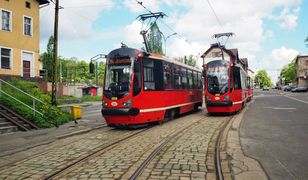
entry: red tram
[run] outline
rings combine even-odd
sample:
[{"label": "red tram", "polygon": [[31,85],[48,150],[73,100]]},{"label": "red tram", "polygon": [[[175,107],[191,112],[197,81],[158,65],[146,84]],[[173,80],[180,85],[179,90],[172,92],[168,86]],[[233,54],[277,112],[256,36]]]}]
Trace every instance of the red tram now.
[{"label": "red tram", "polygon": [[133,125],[146,124],[151,122],[160,121],[167,119],[171,119],[180,114],[199,109],[202,105],[202,76],[201,71],[187,65],[168,59],[161,55],[153,54],[126,47],[121,47],[110,52],[107,57],[106,64],[102,107],[101,111],[108,125],[112,126],[123,125]]},{"label": "red tram", "polygon": [[242,109],[245,105],[247,98],[248,94],[247,83],[247,74],[248,64],[246,58],[242,59],[239,58],[237,49],[227,49],[224,47],[217,44],[213,44],[201,57],[203,58],[204,78],[204,85],[205,101],[207,109],[209,114],[218,113],[233,113],[238,111]]}]

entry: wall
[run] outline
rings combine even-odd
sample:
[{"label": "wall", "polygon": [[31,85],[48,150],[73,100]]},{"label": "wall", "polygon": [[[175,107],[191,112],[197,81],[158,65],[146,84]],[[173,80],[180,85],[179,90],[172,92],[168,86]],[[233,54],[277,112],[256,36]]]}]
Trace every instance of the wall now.
[{"label": "wall", "polygon": [[[25,0],[9,0],[11,1],[0,0],[0,8],[11,11],[12,13],[12,32],[0,30],[0,46],[11,48],[13,49],[13,58],[12,69],[8,70],[0,69],[0,74],[5,75],[15,75],[20,76],[22,75],[22,71],[21,54],[22,50],[29,51],[34,53],[33,73],[34,77],[39,75],[40,62],[39,59],[39,3],[35,0],[26,0],[31,3],[31,9],[25,7]],[[32,29],[33,27],[33,36],[28,36],[24,35],[23,30],[23,23],[24,15],[32,17],[33,24]]]}]

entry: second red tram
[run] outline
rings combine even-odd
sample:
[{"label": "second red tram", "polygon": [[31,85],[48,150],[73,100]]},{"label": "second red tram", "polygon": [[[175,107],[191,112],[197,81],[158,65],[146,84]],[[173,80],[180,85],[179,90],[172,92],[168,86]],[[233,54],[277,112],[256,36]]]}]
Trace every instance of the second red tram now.
[{"label": "second red tram", "polygon": [[233,113],[238,111],[242,109],[245,105],[248,96],[247,81],[247,71],[248,67],[247,63],[247,59],[239,59],[238,56],[237,49],[233,49],[229,50],[217,44],[213,44],[202,56],[204,60],[204,86],[205,102],[208,113]]},{"label": "second red tram", "polygon": [[167,59],[161,55],[153,54],[126,47],[123,47],[112,51],[107,55],[105,74],[102,108],[102,113],[108,125],[112,126],[123,125],[132,125],[145,124],[166,119],[172,119],[174,116],[195,110],[202,106],[202,75],[200,70],[178,62]]}]

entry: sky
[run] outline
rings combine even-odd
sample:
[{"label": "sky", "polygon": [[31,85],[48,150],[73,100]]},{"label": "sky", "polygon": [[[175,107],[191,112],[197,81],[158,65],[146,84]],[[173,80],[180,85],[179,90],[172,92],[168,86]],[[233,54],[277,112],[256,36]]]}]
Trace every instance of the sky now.
[{"label": "sky", "polygon": [[[217,40],[211,37],[216,33],[233,32],[234,36],[224,41],[226,48],[238,48],[240,58],[248,58],[249,68],[256,72],[261,69],[265,69],[271,78],[272,82],[276,82],[281,69],[297,55],[308,55],[308,48],[303,41],[308,35],[308,1],[299,0],[187,0],[137,0],[153,12],[164,12],[167,16],[157,21],[159,27],[166,38],[166,52],[168,57],[175,58],[192,55],[197,59],[197,63],[200,67],[202,63],[201,55]],[[112,50],[120,47],[123,42],[129,47],[139,49],[144,46],[140,30],[148,27],[145,21],[144,25],[136,18],[141,14],[149,12],[138,4],[136,0],[60,0],[61,8],[59,18],[59,55],[66,58],[76,57],[88,61],[98,54],[107,54]],[[53,33],[54,15],[54,4],[50,3],[50,5],[40,9],[40,52],[45,53],[48,39]]]}]

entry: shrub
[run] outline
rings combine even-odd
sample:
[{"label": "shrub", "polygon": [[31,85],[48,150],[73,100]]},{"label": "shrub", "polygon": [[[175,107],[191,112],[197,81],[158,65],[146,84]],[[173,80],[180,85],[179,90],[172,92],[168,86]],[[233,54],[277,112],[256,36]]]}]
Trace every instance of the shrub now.
[{"label": "shrub", "polygon": [[[44,94],[36,87],[35,83],[16,79],[17,78],[13,78],[8,82],[11,84],[33,96],[42,101],[46,103],[44,104],[40,103],[36,100],[36,109],[44,115],[42,117],[39,113],[34,114],[32,110],[4,95],[0,97],[1,102],[22,116],[26,119],[32,121],[37,125],[42,128],[47,128],[60,125],[73,119],[72,115],[67,112],[50,105],[49,103],[51,99],[49,95]],[[24,95],[23,93],[16,90],[6,85],[2,84],[2,89],[7,93],[31,107],[33,103],[32,98]]]}]

